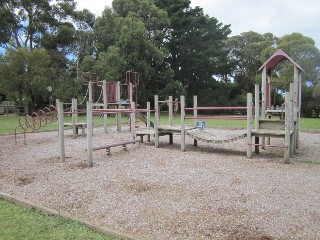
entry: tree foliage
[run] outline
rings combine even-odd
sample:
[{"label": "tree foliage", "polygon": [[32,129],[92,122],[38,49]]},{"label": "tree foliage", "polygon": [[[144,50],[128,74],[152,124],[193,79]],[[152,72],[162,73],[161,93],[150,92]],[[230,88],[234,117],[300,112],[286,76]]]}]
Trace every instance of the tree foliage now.
[{"label": "tree foliage", "polygon": [[246,32],[239,35],[230,37],[227,42],[228,47],[230,50],[229,56],[237,63],[235,68],[231,75],[235,82],[239,83],[239,87],[243,90],[243,93],[252,92],[256,81],[257,72],[259,68],[267,58],[271,56],[275,49],[272,44],[274,41],[275,37],[270,33],[263,35],[252,31],[250,32]]},{"label": "tree foliage", "polygon": [[[5,98],[20,101],[25,98],[33,105],[38,104],[48,96],[47,86],[54,86],[54,97],[66,100],[81,94],[80,72],[94,70],[101,78],[111,82],[119,81],[124,82],[126,71],[131,70],[141,73],[138,97],[139,104],[152,100],[155,93],[166,99],[170,94],[177,98],[181,93],[187,95],[187,104],[191,103],[193,94],[200,95],[199,105],[245,105],[245,93],[253,91],[255,83],[261,82],[261,77],[256,70],[278,49],[282,49],[305,70],[302,77],[304,83],[302,89],[303,93],[302,100],[304,114],[309,115],[319,106],[318,93],[320,78],[320,53],[313,40],[299,33],[295,33],[278,37],[270,33],[262,34],[250,31],[229,38],[232,26],[223,24],[217,19],[204,14],[203,8],[190,6],[191,0],[113,0],[112,7],[106,7],[97,19],[91,12],[85,9],[78,12],[75,0],[2,0],[0,4],[0,45],[3,50],[0,57],[0,93],[1,99]],[[274,70],[273,79],[280,82],[276,88],[285,90],[293,78],[293,67],[287,62],[283,62]]]},{"label": "tree foliage", "polygon": [[[49,96],[45,90],[49,85],[52,86],[56,83],[58,89],[61,82],[69,80],[66,76],[69,75],[70,68],[72,61],[69,60],[69,56],[74,53],[74,46],[77,26],[80,30],[83,22],[93,25],[92,18],[93,14],[84,11],[80,12],[75,11],[76,3],[72,0],[60,0],[56,1],[38,0],[5,0],[1,2],[1,7],[0,14],[5,17],[0,19],[3,27],[1,31],[1,44],[5,49],[1,64],[1,68],[6,74],[0,84],[8,86],[1,89],[8,98],[13,98],[19,102],[22,98],[29,100],[31,105],[34,107],[37,101],[38,96]],[[47,71],[44,70],[47,66]],[[9,68],[11,72],[8,73]]]},{"label": "tree foliage", "polygon": [[[293,33],[293,34],[283,36],[283,37],[279,38],[278,43],[278,48],[282,49],[298,63],[304,69],[304,73],[303,78],[305,82],[309,82],[316,85],[320,80],[320,71],[319,73],[320,65],[320,53],[319,49],[315,45],[314,40],[299,33]],[[284,76],[288,76],[288,71],[293,69],[288,69],[287,73],[283,73]]]},{"label": "tree foliage", "polygon": [[141,77],[139,88],[139,93],[143,102],[155,94],[157,89],[164,88],[166,84],[172,80],[172,72],[169,66],[164,60],[169,53],[164,44],[164,31],[169,25],[166,12],[158,8],[152,1],[146,0],[138,0],[134,1],[124,0],[114,0],[112,4],[113,9],[107,8],[103,12],[101,17],[98,17],[94,28],[96,35],[97,56],[96,69],[101,77],[111,81],[124,81],[124,75],[127,70],[133,70],[140,73]]},{"label": "tree foliage", "polygon": [[51,61],[49,55],[45,49],[39,48],[29,51],[25,48],[19,48],[17,51],[13,50],[7,50],[7,54],[1,58],[0,69],[1,73],[0,78],[0,86],[1,92],[7,95],[7,99],[23,104],[27,103],[31,101],[32,106],[36,106],[37,102],[45,100],[44,98],[48,97],[47,88],[53,75],[54,70],[50,66]]},{"label": "tree foliage", "polygon": [[211,81],[214,75],[225,74],[230,72],[232,66],[228,60],[227,52],[224,43],[230,33],[229,25],[224,25],[215,18],[204,14],[203,9],[199,7],[191,8],[190,5],[191,2],[187,0],[163,1],[160,0],[155,2],[159,7],[167,11],[171,23],[166,39],[166,44],[170,53],[167,60],[174,72],[174,79],[179,80],[187,90],[189,98],[195,94],[199,94],[204,87],[207,81]]}]

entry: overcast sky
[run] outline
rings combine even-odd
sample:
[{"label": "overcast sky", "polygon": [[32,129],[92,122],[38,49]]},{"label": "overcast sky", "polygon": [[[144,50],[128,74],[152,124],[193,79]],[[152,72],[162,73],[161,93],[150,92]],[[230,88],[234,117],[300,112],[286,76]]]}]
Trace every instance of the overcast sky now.
[{"label": "overcast sky", "polygon": [[[204,9],[204,13],[216,18],[224,24],[231,24],[232,35],[237,35],[243,32],[254,31],[262,34],[270,32],[279,37],[296,32],[312,38],[316,42],[316,46],[320,48],[320,0],[232,0],[191,0],[191,7],[199,6]],[[112,0],[76,0],[78,4],[78,9],[86,8],[95,14],[100,15],[106,5],[111,7]]]}]

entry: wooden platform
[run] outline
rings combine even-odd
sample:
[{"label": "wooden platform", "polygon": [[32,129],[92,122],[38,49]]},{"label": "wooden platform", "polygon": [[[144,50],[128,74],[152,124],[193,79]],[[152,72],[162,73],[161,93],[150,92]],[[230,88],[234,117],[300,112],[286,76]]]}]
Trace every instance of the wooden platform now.
[{"label": "wooden platform", "polygon": [[[161,132],[168,132],[177,133],[181,133],[181,126],[177,126],[163,125],[159,125],[158,127],[158,131]],[[185,126],[185,130],[187,131],[188,130],[195,129],[195,127],[191,126]]]},{"label": "wooden platform", "polygon": [[[269,137],[280,138],[284,138],[285,136],[285,131],[283,130],[277,130],[263,129],[260,129],[256,130],[252,130],[252,136],[259,137]],[[291,136],[293,133],[293,131],[291,131],[290,134]]]}]

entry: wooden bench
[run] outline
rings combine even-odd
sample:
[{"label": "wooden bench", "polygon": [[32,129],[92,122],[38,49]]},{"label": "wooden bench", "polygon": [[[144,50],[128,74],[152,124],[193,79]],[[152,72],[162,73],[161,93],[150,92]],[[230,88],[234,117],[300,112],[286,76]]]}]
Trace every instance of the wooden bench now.
[{"label": "wooden bench", "polygon": [[78,134],[78,130],[81,129],[82,129],[82,136],[85,136],[85,128],[87,127],[87,123],[74,123],[76,124],[70,123],[64,123],[64,127],[72,127],[73,129],[73,139],[74,137],[75,139]]},{"label": "wooden bench", "polygon": [[106,149],[107,155],[110,155],[111,153],[111,148],[119,146],[122,146],[124,151],[125,150],[127,149],[127,145],[130,144],[134,144],[139,143],[139,148],[140,146],[140,141],[138,140],[133,140],[135,141],[122,142],[113,144],[109,144],[104,146],[100,146],[93,148],[93,151],[104,149]]},{"label": "wooden bench", "polygon": [[136,131],[136,136],[139,137],[140,137],[140,143],[141,143],[145,142],[143,140],[143,138],[145,135],[148,136],[148,142],[149,142],[152,140],[150,139],[152,135],[154,138],[155,132],[155,130],[151,129],[150,130],[146,129],[142,130],[140,130]]},{"label": "wooden bench", "polygon": [[[147,141],[150,142],[151,140],[151,136],[155,137],[155,130],[153,129],[149,129],[151,130],[143,129],[145,130],[140,130],[136,132],[136,136],[139,137],[140,137],[140,143],[143,143],[144,141],[144,136],[146,136],[148,137]],[[164,136],[168,135],[169,137],[169,144],[173,144],[173,133],[171,132],[160,132],[159,130],[159,136]]]}]

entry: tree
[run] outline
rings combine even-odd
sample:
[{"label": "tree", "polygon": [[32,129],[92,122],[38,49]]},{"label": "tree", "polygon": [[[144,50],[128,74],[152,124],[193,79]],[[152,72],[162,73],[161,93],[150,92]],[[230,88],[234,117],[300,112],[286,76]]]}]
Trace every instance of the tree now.
[{"label": "tree", "polygon": [[20,48],[16,51],[8,49],[4,56],[1,57],[0,70],[1,73],[0,78],[0,91],[7,96],[7,99],[16,102],[20,105],[24,105],[27,103],[31,103],[32,109],[36,106],[38,102],[47,101],[48,93],[47,88],[52,78],[54,70],[50,66],[50,57],[46,50],[37,48],[29,51],[25,48]]},{"label": "tree", "polygon": [[244,32],[239,35],[230,37],[227,42],[228,47],[230,50],[229,56],[238,63],[232,74],[232,78],[234,78],[234,81],[238,83],[241,90],[245,93],[253,91],[256,80],[257,72],[258,70],[265,60],[267,60],[275,50],[275,48],[273,45],[276,38],[270,33],[262,35],[258,33],[250,31],[252,32]]},{"label": "tree", "polygon": [[203,9],[199,7],[193,8],[190,7],[190,0],[161,1],[157,0],[156,4],[167,11],[171,22],[166,41],[170,53],[167,60],[174,72],[174,79],[178,80],[186,87],[189,98],[194,94],[198,94],[206,87],[206,82],[211,81],[213,75],[225,75],[231,71],[232,65],[228,59],[227,50],[224,43],[230,33],[229,25],[224,25],[215,18],[204,14]]},{"label": "tree", "polygon": [[[5,0],[0,3],[1,5],[0,15],[6,17],[0,20],[4,27],[0,31],[1,36],[5,36],[1,39],[1,43],[7,50],[7,56],[4,58],[9,58],[13,55],[12,51],[16,51],[19,56],[21,52],[25,52],[26,57],[19,60],[23,61],[30,57],[36,49],[46,49],[46,54],[50,55],[50,67],[49,71],[52,75],[50,79],[44,79],[43,82],[50,81],[51,86],[55,85],[55,92],[59,92],[58,89],[62,91],[61,86],[70,86],[74,85],[72,78],[75,74],[76,64],[80,61],[73,61],[86,54],[81,53],[86,51],[92,53],[93,40],[92,33],[92,28],[95,21],[94,15],[87,10],[79,11],[75,11],[76,3],[72,0],[59,0],[55,1],[49,0]],[[33,99],[35,94],[27,91],[23,94],[31,94],[25,97],[34,103]],[[28,66],[24,73],[27,77],[31,71]],[[62,96],[70,96],[68,93]],[[21,77],[19,81],[24,81]],[[16,82],[12,78],[11,82]],[[24,62],[18,64],[24,65]]]},{"label": "tree", "polygon": [[[164,29],[168,28],[169,24],[166,12],[156,7],[153,1],[145,0],[137,0],[133,1],[125,0],[114,0],[112,4],[114,9],[106,8],[100,17],[98,17],[94,26],[95,35],[97,36],[96,40],[97,52],[97,62],[96,69],[98,73],[104,77],[111,78],[115,81],[124,81],[124,75],[127,70],[133,70],[140,73],[139,96],[144,103],[153,96],[157,90],[165,87],[167,83],[172,80],[172,72],[169,65],[164,61],[169,53],[164,45]],[[112,64],[106,67],[106,63]]]},{"label": "tree", "polygon": [[0,27],[1,25],[0,32],[0,46],[2,46],[9,42],[11,38],[11,34],[15,25],[15,17],[13,13],[13,10],[15,3],[7,0],[4,0],[0,2]]},{"label": "tree", "polygon": [[95,23],[95,16],[89,11],[85,9],[81,11],[74,11],[73,15],[75,22],[76,28],[74,36],[73,50],[75,58],[75,65],[77,76],[77,80],[79,80],[79,74],[80,64],[82,60],[83,60],[85,56],[92,55],[96,52],[95,41],[95,37],[93,29],[93,27]]},{"label": "tree", "polygon": [[[314,40],[299,33],[291,33],[293,34],[283,36],[277,41],[278,47],[287,53],[291,57],[304,69],[303,78],[303,82],[309,82],[314,85],[320,82],[320,53],[319,49],[315,45]],[[292,79],[291,75],[293,71],[292,66],[286,65],[281,73],[283,78]]]},{"label": "tree", "polygon": [[[6,25],[6,40],[8,41],[2,43],[11,47],[18,48],[24,47],[30,49],[32,49],[40,43],[41,36],[48,30],[48,27],[52,27],[56,22],[54,16],[52,7],[50,5],[50,1],[42,0],[31,1],[32,0],[5,0],[3,4],[2,2],[3,8],[1,12],[5,13],[6,19],[10,20]],[[11,15],[8,14],[9,11]]]},{"label": "tree", "polygon": [[123,77],[123,73],[126,68],[127,63],[124,57],[121,53],[121,51],[119,47],[114,46],[110,46],[107,52],[101,52],[96,63],[95,69],[103,79],[105,79],[110,82],[115,82],[115,81],[120,79]]}]

